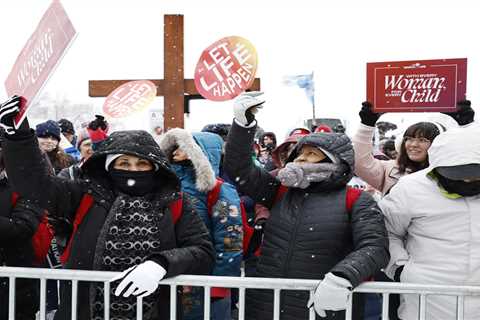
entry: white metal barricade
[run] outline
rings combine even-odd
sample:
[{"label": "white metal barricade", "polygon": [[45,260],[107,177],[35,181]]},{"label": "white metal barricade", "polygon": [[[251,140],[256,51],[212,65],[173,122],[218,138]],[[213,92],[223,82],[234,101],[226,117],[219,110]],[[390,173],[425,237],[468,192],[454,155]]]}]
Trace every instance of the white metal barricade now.
[{"label": "white metal barricade", "polygon": [[[176,319],[176,296],[177,286],[195,286],[204,287],[204,301],[210,301],[210,287],[218,287],[239,288],[239,320],[245,320],[245,289],[269,289],[274,291],[274,320],[280,319],[280,294],[282,290],[295,290],[310,291],[311,296],[318,284],[317,280],[236,277],[224,277],[183,275],[178,277],[162,280],[161,284],[170,286],[171,293],[170,308],[170,319]],[[9,319],[14,320],[15,278],[31,278],[40,280],[40,320],[45,320],[46,300],[46,280],[51,279],[72,281],[72,320],[77,320],[77,299],[78,281],[103,282],[105,292],[110,292],[110,279],[120,273],[114,272],[25,268],[0,267],[0,277],[9,278]],[[480,287],[466,286],[423,285],[380,282],[367,282],[355,288],[353,292],[366,293],[379,293],[383,295],[382,319],[388,319],[388,309],[389,295],[393,293],[408,294],[419,294],[419,320],[426,320],[426,300],[428,295],[445,295],[457,297],[457,320],[463,320],[464,296],[480,296]],[[137,299],[137,319],[142,319],[142,306],[141,299]],[[204,303],[204,319],[210,319],[210,303]],[[346,319],[352,319],[352,303],[350,299],[346,312]],[[110,295],[104,295],[105,306],[110,306]],[[109,308],[104,307],[104,319],[109,320]],[[315,313],[312,307],[309,314],[309,320],[315,320]]]}]

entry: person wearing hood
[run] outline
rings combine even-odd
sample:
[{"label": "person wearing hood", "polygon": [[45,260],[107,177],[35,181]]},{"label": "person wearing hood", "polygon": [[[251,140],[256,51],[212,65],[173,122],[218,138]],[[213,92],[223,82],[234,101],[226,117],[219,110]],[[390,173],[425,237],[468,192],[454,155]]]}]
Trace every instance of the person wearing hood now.
[{"label": "person wearing hood", "polygon": [[[389,233],[391,259],[385,271],[390,278],[399,278],[402,283],[410,283],[434,285],[465,285],[480,286],[480,128],[473,128],[452,129],[438,136],[428,150],[430,162],[430,167],[404,177],[393,187],[391,191],[379,204],[385,216],[386,225]],[[456,296],[447,296],[429,295],[426,301],[427,319],[456,319]],[[406,294],[403,298],[398,313],[399,319],[418,319],[419,302],[418,295]],[[480,297],[465,296],[464,318],[469,320],[480,319]]]},{"label": "person wearing hood", "polygon": [[[33,132],[25,119],[18,129],[14,129],[13,120],[19,110],[20,98],[15,96],[0,107],[0,123],[8,133],[4,148],[7,173],[15,190],[30,197],[33,204],[44,208],[49,204],[58,210],[50,214],[61,216],[73,222],[73,233],[66,251],[62,257],[67,269],[114,271],[126,270],[112,280],[110,306],[110,317],[118,319],[134,319],[136,314],[136,297],[143,297],[144,319],[170,319],[170,287],[158,286],[161,279],[182,274],[209,274],[214,264],[214,252],[209,233],[201,219],[197,214],[189,196],[180,192],[180,181],[171,168],[165,156],[150,134],[145,131],[118,131],[108,137],[82,167],[84,179],[73,181],[49,176],[41,170],[43,163],[37,140]],[[78,285],[78,319],[94,319],[103,317],[104,309],[103,284],[82,282]],[[63,283],[60,307],[54,317],[58,320],[71,318],[71,289],[69,283]]]},{"label": "person wearing hood", "polygon": [[[243,253],[242,248],[242,221],[239,195],[233,185],[223,182],[220,188],[217,201],[209,204],[209,198],[216,186],[221,162],[223,141],[219,135],[208,132],[200,132],[192,133],[180,128],[173,128],[160,137],[159,145],[171,161],[173,169],[181,181],[182,191],[192,196],[195,208],[209,229],[215,248],[216,262],[211,275],[220,276],[239,276]],[[212,301],[212,319],[219,320],[231,320],[230,289],[224,288],[213,288],[211,293]],[[184,296],[185,319],[203,319],[203,288],[193,287],[190,294]]]},{"label": "person wearing hood", "polygon": [[[347,188],[347,183],[353,175],[354,156],[351,143],[347,135],[334,133],[313,133],[300,139],[276,178],[263,169],[255,166],[249,156],[254,137],[256,124],[254,113],[265,103],[259,99],[261,92],[248,92],[239,96],[234,103],[234,120],[227,141],[224,167],[227,173],[238,181],[238,188],[269,209],[271,213],[265,232],[255,276],[275,278],[321,279],[311,299],[308,292],[282,291],[280,298],[281,320],[309,319],[309,307],[314,307],[317,314],[325,319],[342,319],[352,289],[386,265],[389,259],[387,235],[382,215],[375,202],[368,193]],[[249,290],[247,294],[246,318],[260,320],[273,318],[273,293],[265,290]]]}]

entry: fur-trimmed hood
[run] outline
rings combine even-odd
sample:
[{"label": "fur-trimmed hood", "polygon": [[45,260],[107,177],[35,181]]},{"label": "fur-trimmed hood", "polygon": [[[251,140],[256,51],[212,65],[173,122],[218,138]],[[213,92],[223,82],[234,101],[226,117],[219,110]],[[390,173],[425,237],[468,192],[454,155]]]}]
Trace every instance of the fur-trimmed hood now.
[{"label": "fur-trimmed hood", "polygon": [[174,128],[158,138],[157,142],[170,160],[173,152],[177,147],[186,153],[193,166],[195,174],[195,184],[197,189],[202,192],[207,192],[213,189],[216,183],[216,177],[219,173],[222,152],[223,140],[219,135],[207,132],[191,133],[184,129],[178,128]]}]

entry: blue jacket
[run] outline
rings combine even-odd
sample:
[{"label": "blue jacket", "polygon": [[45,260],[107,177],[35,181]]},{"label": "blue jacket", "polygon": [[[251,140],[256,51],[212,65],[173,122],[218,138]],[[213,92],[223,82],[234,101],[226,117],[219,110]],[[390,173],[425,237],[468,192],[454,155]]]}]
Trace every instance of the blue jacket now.
[{"label": "blue jacket", "polygon": [[[172,163],[172,167],[181,181],[182,191],[187,193],[193,197],[196,210],[201,216],[210,231],[216,252],[216,263],[212,275],[223,276],[239,276],[243,252],[242,247],[243,235],[240,199],[234,186],[226,182],[222,184],[217,201],[213,206],[210,213],[207,208],[207,198],[209,193],[214,187],[220,170],[223,142],[220,136],[209,132],[191,133],[183,129],[176,128],[168,131],[162,138],[159,144],[169,157],[177,146],[189,156],[190,162],[179,164]],[[212,291],[212,296],[216,295]]]}]

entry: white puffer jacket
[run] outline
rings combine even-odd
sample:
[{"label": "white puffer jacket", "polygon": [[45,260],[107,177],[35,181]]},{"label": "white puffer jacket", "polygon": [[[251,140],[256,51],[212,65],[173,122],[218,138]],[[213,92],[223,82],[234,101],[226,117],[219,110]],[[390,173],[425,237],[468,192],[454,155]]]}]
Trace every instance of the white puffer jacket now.
[{"label": "white puffer jacket", "polygon": [[[379,204],[385,216],[386,227],[389,233],[391,260],[385,271],[392,279],[398,266],[404,265],[401,277],[401,282],[409,283],[449,285],[463,285],[480,286],[480,195],[469,197],[453,197],[440,189],[436,181],[430,174],[434,168],[441,166],[453,166],[480,162],[480,128],[471,127],[462,129],[454,129],[440,135],[435,139],[429,150],[430,165],[427,169],[405,176],[394,186],[389,194]],[[445,296],[427,296],[427,319],[456,319],[456,298]],[[401,319],[418,319],[418,295],[404,295],[398,314]],[[465,319],[480,319],[480,297],[465,297]]]}]

